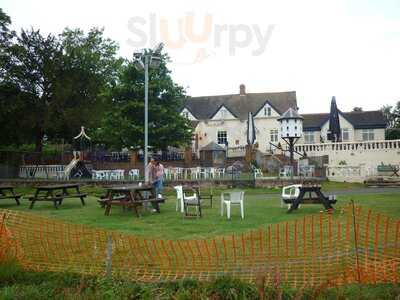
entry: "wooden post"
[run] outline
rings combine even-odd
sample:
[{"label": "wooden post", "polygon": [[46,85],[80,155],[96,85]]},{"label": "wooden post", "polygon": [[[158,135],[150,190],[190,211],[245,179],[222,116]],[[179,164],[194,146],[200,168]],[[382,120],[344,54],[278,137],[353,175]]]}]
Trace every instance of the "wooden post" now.
[{"label": "wooden post", "polygon": [[112,250],[113,244],[112,237],[110,234],[107,238],[107,245],[106,262],[106,275],[107,277],[111,277],[112,273]]},{"label": "wooden post", "polygon": [[185,148],[184,157],[185,162],[184,160],[184,162],[186,167],[191,167],[192,165],[192,149],[191,147],[187,147]]},{"label": "wooden post", "polygon": [[128,153],[130,153],[130,165],[133,169],[136,166],[137,162],[137,153],[136,151],[132,151]]},{"label": "wooden post", "polygon": [[245,160],[247,163],[251,163],[253,159],[253,154],[252,156],[253,149],[252,145],[246,145],[245,148]]}]

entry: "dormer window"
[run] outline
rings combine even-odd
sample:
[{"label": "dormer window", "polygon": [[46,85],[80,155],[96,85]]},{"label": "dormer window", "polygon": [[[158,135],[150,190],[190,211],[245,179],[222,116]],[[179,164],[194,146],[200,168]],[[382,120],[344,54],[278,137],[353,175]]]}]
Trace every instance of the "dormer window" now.
[{"label": "dormer window", "polygon": [[264,107],[264,116],[271,116],[271,107]]},{"label": "dormer window", "polygon": [[225,119],[226,115],[226,111],[223,107],[220,112],[221,112],[221,119]]}]

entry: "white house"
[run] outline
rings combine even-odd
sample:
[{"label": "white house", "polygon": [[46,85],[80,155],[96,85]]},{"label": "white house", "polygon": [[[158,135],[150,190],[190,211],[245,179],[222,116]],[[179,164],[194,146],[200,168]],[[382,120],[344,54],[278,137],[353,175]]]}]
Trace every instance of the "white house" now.
[{"label": "white house", "polygon": [[[246,135],[248,112],[252,113],[255,119],[256,135],[256,141],[261,152],[266,152],[271,149],[270,143],[277,144],[280,140],[280,127],[278,118],[290,108],[298,110],[296,91],[269,93],[246,93],[245,85],[241,84],[238,94],[197,97],[187,98],[180,114],[191,120],[195,130],[194,149],[195,153],[212,141],[222,145],[227,145],[231,149],[244,147],[247,142]],[[386,121],[381,111],[339,112],[339,116],[343,141],[384,140],[385,136]],[[304,119],[303,128],[303,136],[297,144],[312,144],[327,140],[327,132],[329,125],[329,112],[320,114],[301,114]]]}]

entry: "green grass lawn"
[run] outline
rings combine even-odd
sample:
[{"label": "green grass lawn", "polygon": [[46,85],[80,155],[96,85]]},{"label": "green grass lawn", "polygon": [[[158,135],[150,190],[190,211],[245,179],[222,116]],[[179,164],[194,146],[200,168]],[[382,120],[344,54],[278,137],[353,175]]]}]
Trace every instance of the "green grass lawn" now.
[{"label": "green grass lawn", "polygon": [[[219,195],[222,190],[214,190],[215,199],[213,208],[203,208],[203,219],[185,219],[181,213],[175,211],[175,194],[170,191],[165,194],[168,198],[166,203],[161,205],[161,214],[144,211],[141,218],[137,218],[132,212],[123,212],[120,207],[113,207],[110,216],[104,216],[104,210],[97,204],[97,199],[94,195],[98,196],[104,193],[104,189],[87,187],[82,189],[91,194],[86,201],[87,205],[82,207],[79,199],[66,199],[58,210],[54,208],[52,202],[37,202],[32,210],[28,209],[29,202],[23,198],[21,206],[16,206],[12,200],[0,200],[0,208],[13,209],[59,219],[66,222],[84,224],[94,227],[99,227],[152,238],[179,239],[196,239],[241,232],[263,227],[269,224],[296,219],[300,219],[305,215],[318,213],[323,210],[323,205],[304,205],[298,210],[290,214],[286,214],[286,208],[281,208],[279,190],[267,189],[245,189],[245,220],[240,219],[239,207],[233,207],[231,220],[220,216],[220,203]],[[338,210],[348,204],[351,198],[357,204],[396,218],[400,218],[400,194],[393,193],[387,194],[350,195],[338,197],[338,203],[334,206]],[[26,188],[19,188],[18,191],[25,194],[33,191]],[[343,189],[350,188],[345,185]],[[339,185],[333,185],[336,189]],[[327,190],[333,189],[327,186]]]}]

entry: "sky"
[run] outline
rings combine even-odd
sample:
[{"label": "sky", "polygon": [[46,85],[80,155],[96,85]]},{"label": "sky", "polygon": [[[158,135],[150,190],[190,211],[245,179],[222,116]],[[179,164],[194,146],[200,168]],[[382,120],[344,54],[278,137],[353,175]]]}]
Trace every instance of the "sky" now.
[{"label": "sky", "polygon": [[172,60],[169,65],[174,80],[185,88],[190,96],[218,95],[239,93],[239,84],[245,84],[247,93],[296,91],[300,113],[329,112],[331,96],[336,96],[338,107],[343,111],[350,111],[355,105],[369,111],[379,109],[384,105],[393,105],[400,100],[400,0],[304,0],[222,1],[210,0],[128,1],[116,0],[112,1],[72,0],[68,1],[46,0],[0,0],[0,7],[11,17],[13,29],[30,28],[40,29],[44,34],[58,34],[66,27],[88,30],[93,27],[103,27],[106,36],[118,42],[120,55],[129,59],[136,50],[146,47],[153,47],[161,40]]}]

